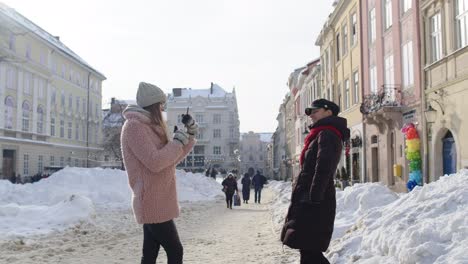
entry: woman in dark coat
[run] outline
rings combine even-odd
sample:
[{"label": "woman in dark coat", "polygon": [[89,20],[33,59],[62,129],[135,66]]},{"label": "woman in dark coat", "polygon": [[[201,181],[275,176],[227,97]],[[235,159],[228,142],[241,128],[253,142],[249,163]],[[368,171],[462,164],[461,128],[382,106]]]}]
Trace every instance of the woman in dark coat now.
[{"label": "woman in dark coat", "polygon": [[349,130],[345,119],[337,116],[340,108],[328,100],[320,99],[313,102],[308,114],[312,119],[314,123],[309,134],[306,138],[304,148],[300,157],[301,170],[293,187],[291,201],[281,235],[281,241],[287,246],[300,250],[301,258],[301,264],[312,263],[329,263],[322,253],[327,250],[332,236],[334,224],[336,204],[334,181],[334,175],[342,153],[343,141],[349,139]]},{"label": "woman in dark coat", "polygon": [[251,181],[250,177],[248,173],[245,173],[244,176],[241,181],[242,185],[242,194],[244,203],[248,204],[249,199],[250,195],[250,191]]},{"label": "woman in dark coat", "polygon": [[226,179],[222,182],[224,193],[225,191],[226,198],[227,208],[232,209],[233,199],[234,192],[237,192],[238,190],[237,186],[237,182],[234,177],[233,174],[230,173]]}]

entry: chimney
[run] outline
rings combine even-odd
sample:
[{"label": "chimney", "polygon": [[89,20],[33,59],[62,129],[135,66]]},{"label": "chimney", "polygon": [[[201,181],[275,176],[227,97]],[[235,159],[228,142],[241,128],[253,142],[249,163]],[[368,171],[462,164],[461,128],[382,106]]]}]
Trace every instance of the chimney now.
[{"label": "chimney", "polygon": [[213,82],[211,82],[210,90],[210,94],[213,94]]},{"label": "chimney", "polygon": [[114,105],[115,103],[115,97],[112,97],[111,100],[111,105]]},{"label": "chimney", "polygon": [[175,97],[179,97],[181,96],[182,88],[173,88],[173,96]]}]

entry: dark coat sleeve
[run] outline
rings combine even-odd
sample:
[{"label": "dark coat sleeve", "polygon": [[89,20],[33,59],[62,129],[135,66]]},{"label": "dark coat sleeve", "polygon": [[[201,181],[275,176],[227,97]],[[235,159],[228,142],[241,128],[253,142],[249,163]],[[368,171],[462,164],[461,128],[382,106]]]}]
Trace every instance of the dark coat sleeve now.
[{"label": "dark coat sleeve", "polygon": [[324,195],[329,185],[332,180],[335,173],[336,168],[341,156],[341,140],[334,132],[327,130],[322,130],[317,137],[318,147],[316,165],[315,170],[315,174],[313,175],[312,182],[309,193],[310,200],[314,202],[320,202],[324,200]]}]

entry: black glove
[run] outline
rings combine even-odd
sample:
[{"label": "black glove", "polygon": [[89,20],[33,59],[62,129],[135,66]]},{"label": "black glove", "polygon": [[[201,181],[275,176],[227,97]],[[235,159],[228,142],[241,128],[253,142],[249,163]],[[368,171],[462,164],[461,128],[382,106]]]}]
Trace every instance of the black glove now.
[{"label": "black glove", "polygon": [[182,123],[187,127],[191,126],[195,121],[194,120],[190,114],[182,114]]}]

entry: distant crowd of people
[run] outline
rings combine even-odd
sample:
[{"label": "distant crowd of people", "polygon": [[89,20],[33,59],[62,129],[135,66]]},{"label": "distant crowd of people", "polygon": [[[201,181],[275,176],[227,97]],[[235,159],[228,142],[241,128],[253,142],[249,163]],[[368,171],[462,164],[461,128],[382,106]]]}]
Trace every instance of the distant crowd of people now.
[{"label": "distant crowd of people", "polygon": [[37,182],[41,180],[49,177],[51,175],[44,173],[38,173],[32,176],[22,176],[21,174],[17,174],[13,173],[8,179],[11,183],[15,184],[19,184],[32,183]]},{"label": "distant crowd of people", "polygon": [[[247,204],[250,199],[250,191],[252,186],[254,187],[255,195],[255,203],[261,203],[261,192],[264,185],[268,182],[265,176],[261,174],[261,172],[257,170],[256,174],[254,175],[254,168],[249,168],[247,174],[246,172],[241,180],[242,188],[242,197],[243,203]],[[226,196],[226,202],[227,208],[232,209],[233,199],[234,194],[238,195],[237,178],[233,173],[229,173],[227,178],[222,182],[223,190]]]}]

